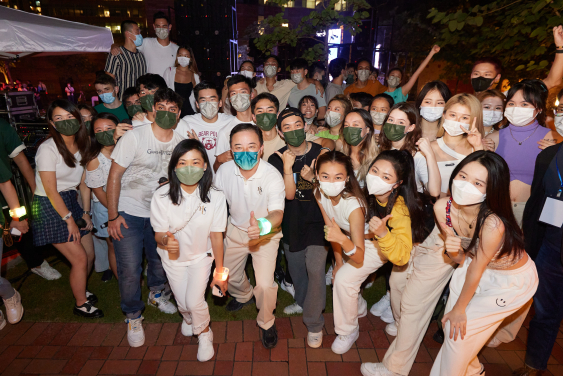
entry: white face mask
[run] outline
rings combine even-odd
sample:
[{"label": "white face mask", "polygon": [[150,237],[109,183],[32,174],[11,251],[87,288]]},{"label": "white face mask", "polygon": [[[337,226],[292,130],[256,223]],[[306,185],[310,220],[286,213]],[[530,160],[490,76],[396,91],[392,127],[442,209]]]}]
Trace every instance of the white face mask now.
[{"label": "white face mask", "polygon": [[265,65],[264,72],[265,76],[269,78],[276,76],[277,72],[277,68],[276,66],[268,65],[266,67]]},{"label": "white face mask", "polygon": [[371,73],[370,70],[362,69],[363,70],[358,70],[357,76],[358,74],[358,80],[363,82],[368,80],[369,77]]},{"label": "white face mask", "polygon": [[300,73],[292,73],[291,76],[291,80],[296,84],[298,84],[302,82],[303,80],[303,75]]},{"label": "white face mask", "polygon": [[532,122],[536,116],[534,114],[535,108],[511,107],[507,107],[504,114],[510,123],[515,126],[525,126]]},{"label": "white face mask", "polygon": [[366,176],[366,184],[370,195],[381,195],[391,191],[396,183],[387,183],[382,179],[378,176],[368,173]]},{"label": "white face mask", "polygon": [[401,80],[399,77],[395,76],[390,76],[387,80],[389,87],[394,88],[398,87],[400,84]]},{"label": "white face mask", "polygon": [[243,112],[247,110],[249,108],[250,104],[250,94],[240,93],[239,94],[235,94],[230,97],[230,101],[233,108],[238,112]]},{"label": "white face mask", "polygon": [[316,117],[317,116],[312,116],[314,117],[308,118],[304,117],[306,124],[310,125],[311,124],[312,124],[314,120]]},{"label": "white face mask", "polygon": [[442,117],[444,109],[444,107],[420,107],[420,114],[426,121],[430,122],[434,122],[438,120]]},{"label": "white face mask", "polygon": [[169,36],[169,32],[168,28],[155,28],[155,32],[156,36],[160,39],[165,39]]},{"label": "white face mask", "polygon": [[370,114],[374,125],[383,125],[385,118],[388,115],[385,113],[374,111],[370,111]]},{"label": "white face mask", "polygon": [[219,102],[213,102],[205,101],[207,102],[203,102],[199,103],[200,112],[205,118],[209,119],[213,119],[218,113],[219,108],[218,103]]},{"label": "white face mask", "polygon": [[556,114],[554,120],[555,127],[557,132],[561,135],[563,136],[563,113],[559,114]]},{"label": "white face mask", "polygon": [[346,182],[345,181],[335,182],[328,182],[320,181],[320,188],[324,193],[326,195],[330,197],[334,197],[337,196],[344,190]]},{"label": "white face mask", "polygon": [[471,183],[467,181],[457,180],[453,180],[452,187],[452,196],[455,202],[460,205],[472,205],[480,203],[484,201],[486,197],[486,194],[481,193],[481,191]]},{"label": "white face mask", "polygon": [[467,124],[447,119],[442,124],[444,129],[449,135],[454,137],[457,136],[461,135],[464,133],[460,127],[461,126],[467,130],[468,132],[469,130],[469,124]]},{"label": "white face mask", "polygon": [[244,70],[240,72],[240,74],[247,78],[251,79],[253,78],[253,74],[254,74],[252,71]]},{"label": "white face mask", "polygon": [[180,56],[176,59],[178,59],[178,64],[183,67],[184,67],[188,66],[190,62],[190,58],[181,56]]},{"label": "white face mask", "polygon": [[332,127],[336,126],[341,123],[342,118],[342,114],[339,113],[334,111],[328,111],[325,115],[325,120],[326,124],[330,127]]},{"label": "white face mask", "polygon": [[491,126],[498,123],[503,119],[504,115],[502,111],[483,110],[483,122],[484,126]]}]

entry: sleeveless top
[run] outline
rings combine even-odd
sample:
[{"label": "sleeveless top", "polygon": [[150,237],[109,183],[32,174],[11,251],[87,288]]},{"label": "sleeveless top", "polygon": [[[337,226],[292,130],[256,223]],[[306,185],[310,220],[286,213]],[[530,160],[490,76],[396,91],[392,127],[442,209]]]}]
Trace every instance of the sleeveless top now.
[{"label": "sleeveless top", "polygon": [[505,159],[510,169],[510,181],[518,180],[531,186],[532,182],[536,158],[542,150],[538,146],[537,142],[543,139],[550,131],[550,129],[543,127],[536,121],[528,126],[518,127],[511,124],[507,127],[499,130],[499,141],[496,153]]},{"label": "sleeveless top", "polygon": [[[487,269],[491,269],[498,270],[507,269],[513,266],[519,262],[523,257],[524,252],[521,252],[520,254],[513,257],[511,256],[505,256],[498,258],[502,249],[502,245],[493,257],[487,266]],[[475,246],[469,250],[468,248],[473,238],[471,238],[460,236],[461,241],[461,245],[464,251],[469,254],[469,257],[474,258],[479,245],[479,238],[476,239]],[[446,225],[452,229],[456,235],[458,235],[454,228],[452,223],[450,214],[452,201],[451,196],[447,203],[446,210]]]},{"label": "sleeveless top", "polygon": [[441,192],[446,193],[448,192],[448,187],[450,178],[453,171],[456,167],[466,156],[455,151],[445,144],[443,138],[437,138],[436,141],[441,150],[450,156],[458,160],[451,161],[437,162],[440,173],[441,179]]}]

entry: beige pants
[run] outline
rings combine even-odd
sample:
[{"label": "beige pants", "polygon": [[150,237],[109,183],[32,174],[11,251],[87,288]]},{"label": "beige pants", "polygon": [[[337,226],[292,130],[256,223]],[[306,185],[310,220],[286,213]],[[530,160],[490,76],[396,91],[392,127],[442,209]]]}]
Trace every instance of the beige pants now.
[{"label": "beige pants", "polygon": [[526,203],[527,202],[511,202],[513,213],[520,228],[522,228],[522,224],[524,211]]},{"label": "beige pants", "polygon": [[393,265],[392,274],[391,272],[389,284],[390,286],[390,291],[391,307],[394,319],[397,326],[399,325],[400,315],[400,308],[402,296],[408,280],[412,273],[413,267],[413,258],[415,254],[416,250],[416,245],[411,252],[411,255],[409,261],[406,265],[401,266]]},{"label": "beige pants", "polygon": [[439,230],[437,226],[424,242],[418,246],[412,260],[413,264],[413,271],[406,283],[402,296],[400,306],[400,323],[397,336],[386,352],[383,363],[388,370],[405,376],[409,374],[421,343],[430,322],[434,309],[445,286],[453,273],[455,264],[443,252],[443,242],[439,236]]},{"label": "beige pants", "polygon": [[[278,285],[274,281],[274,273],[279,243],[282,236],[281,231],[267,235],[255,240],[249,239],[247,233],[232,225],[229,220],[226,233],[225,246],[224,267],[229,268],[228,292],[238,301],[244,303],[255,297],[258,311],[257,322],[262,329],[266,330],[274,325],[275,317],[273,313],[276,307]],[[256,282],[256,287],[252,287],[245,272],[246,260],[251,254]]]}]

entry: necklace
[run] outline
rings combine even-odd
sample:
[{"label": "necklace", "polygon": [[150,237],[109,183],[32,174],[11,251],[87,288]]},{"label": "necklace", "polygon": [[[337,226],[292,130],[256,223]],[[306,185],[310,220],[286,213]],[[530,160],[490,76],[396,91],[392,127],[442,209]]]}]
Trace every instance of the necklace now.
[{"label": "necklace", "polygon": [[300,156],[295,158],[296,161],[300,161],[304,158],[305,158],[307,154],[309,151],[310,147],[310,143],[308,141],[307,143],[307,147],[304,153]]},{"label": "necklace", "polygon": [[495,129],[493,128],[490,129],[492,130],[485,132],[485,137],[493,133],[494,133]]},{"label": "necklace", "polygon": [[468,223],[469,229],[472,229],[473,227],[473,223],[476,221],[477,217],[476,215],[475,218],[470,222],[469,222],[466,220],[461,212],[461,210],[458,210],[458,216],[459,218],[459,213],[461,213],[461,217],[464,221],[467,225]]},{"label": "necklace", "polygon": [[532,136],[539,127],[539,124],[534,130],[528,137],[521,141],[516,140],[513,135],[512,132],[511,128],[509,126],[509,130],[512,138],[520,145]]}]

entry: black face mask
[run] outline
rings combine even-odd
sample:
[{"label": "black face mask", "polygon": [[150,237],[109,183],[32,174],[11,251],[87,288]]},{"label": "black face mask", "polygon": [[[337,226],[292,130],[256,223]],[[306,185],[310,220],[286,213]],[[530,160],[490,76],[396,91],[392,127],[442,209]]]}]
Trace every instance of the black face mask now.
[{"label": "black face mask", "polygon": [[488,89],[492,83],[494,79],[493,78],[477,77],[471,79],[471,84],[475,92],[480,92],[484,91]]}]

